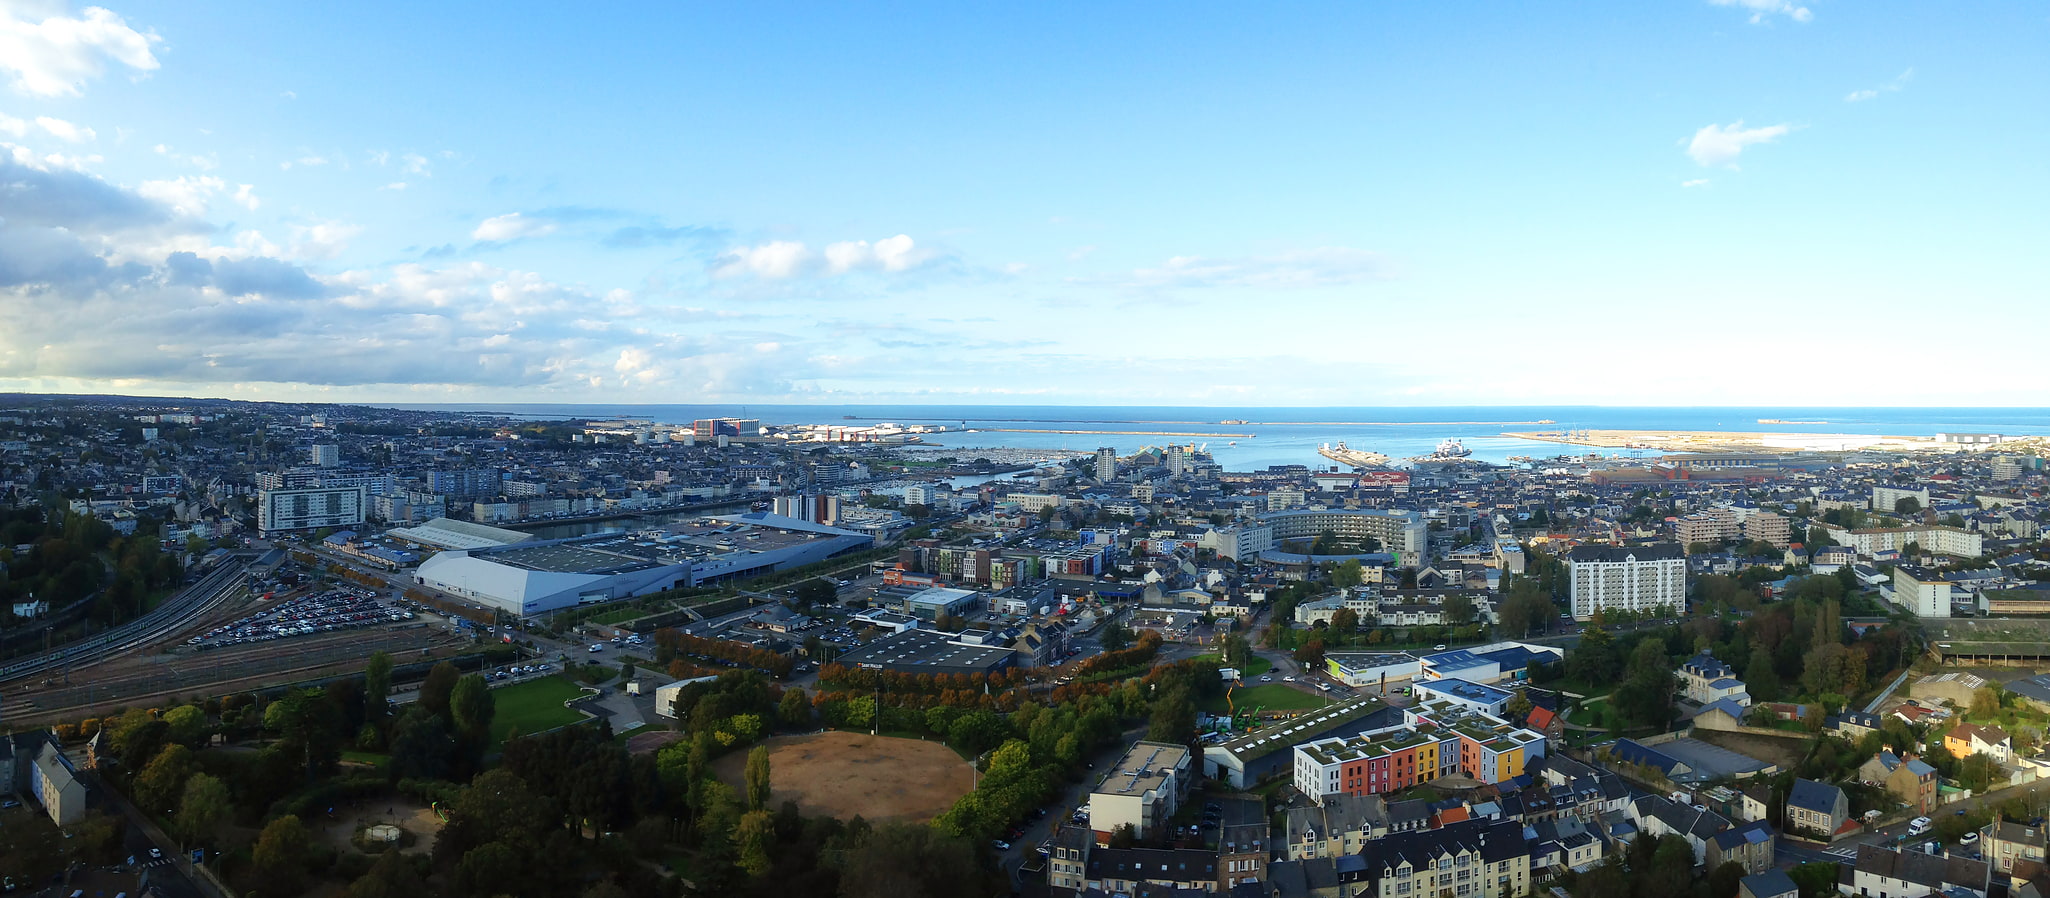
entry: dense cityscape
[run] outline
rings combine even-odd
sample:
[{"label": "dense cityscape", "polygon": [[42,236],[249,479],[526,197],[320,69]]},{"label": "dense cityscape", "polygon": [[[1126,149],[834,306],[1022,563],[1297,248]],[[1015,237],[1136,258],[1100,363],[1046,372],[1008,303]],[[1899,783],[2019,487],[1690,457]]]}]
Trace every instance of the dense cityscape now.
[{"label": "dense cityscape", "polygon": [[1331,447],[1303,463],[1231,471],[1198,445],[1168,440],[1133,451],[948,449],[945,429],[745,420],[551,419],[339,405],[13,396],[0,403],[0,499],[5,501],[1,708],[14,793],[0,873],[18,888],[90,882],[186,893],[707,894],[1110,894],[1616,896],[1689,888],[1712,898],[1826,891],[1994,895],[2042,877],[2044,726],[2049,720],[2050,505],[2038,437],[1945,432],[1919,446],[1475,459],[1454,441],[1412,460]]},{"label": "dense cityscape", "polygon": [[281,3],[0,0],[0,898],[2050,898],[2050,396],[2042,373],[2050,291],[2050,18],[2041,2],[1722,0],[1595,4],[1281,3]]}]

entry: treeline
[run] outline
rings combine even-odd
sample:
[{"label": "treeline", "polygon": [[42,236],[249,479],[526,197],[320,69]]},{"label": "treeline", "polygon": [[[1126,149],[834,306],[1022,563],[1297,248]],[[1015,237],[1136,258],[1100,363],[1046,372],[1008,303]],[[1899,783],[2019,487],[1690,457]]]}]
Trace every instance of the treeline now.
[{"label": "treeline", "polygon": [[988,689],[1001,690],[1024,685],[1032,676],[1026,669],[1013,667],[990,674],[905,672],[865,668],[829,663],[820,667],[818,680],[821,686],[833,689],[862,690],[881,689],[888,693],[933,695],[947,692]]},{"label": "treeline", "polygon": [[728,662],[730,666],[748,667],[767,672],[780,679],[788,677],[795,664],[793,658],[768,650],[727,640],[716,640],[687,634],[673,628],[661,628],[654,633],[658,664],[667,665],[679,655],[688,655],[703,659]]},{"label": "treeline", "polygon": [[[93,600],[84,615],[95,624],[112,627],[146,612],[150,596],[176,585],[183,570],[176,557],[163,552],[155,540],[139,535],[120,537],[108,523],[91,516],[33,506],[0,509],[0,604],[9,610],[0,611],[0,620],[11,616],[12,605],[34,599],[46,602],[55,611],[92,596]],[[25,552],[14,551],[24,545],[31,547]]]}]

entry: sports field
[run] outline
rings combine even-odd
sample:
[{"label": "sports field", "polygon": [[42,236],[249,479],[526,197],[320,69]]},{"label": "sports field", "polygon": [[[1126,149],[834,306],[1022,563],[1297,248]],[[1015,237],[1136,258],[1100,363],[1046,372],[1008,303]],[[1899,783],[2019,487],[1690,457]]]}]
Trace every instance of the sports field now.
[{"label": "sports field", "polygon": [[526,682],[491,690],[496,706],[491,728],[493,746],[500,744],[515,727],[522,734],[531,734],[576,722],[586,718],[582,713],[566,708],[563,703],[576,698],[582,693],[576,685],[561,676],[548,676]]},{"label": "sports field", "polygon": [[[973,772],[969,765],[943,743],[836,731],[768,739],[773,807],[794,799],[805,814],[849,818],[857,814],[870,821],[895,820],[920,823],[936,817],[973,788]],[[714,774],[737,789],[743,788],[746,751],[734,751],[713,763]]]}]

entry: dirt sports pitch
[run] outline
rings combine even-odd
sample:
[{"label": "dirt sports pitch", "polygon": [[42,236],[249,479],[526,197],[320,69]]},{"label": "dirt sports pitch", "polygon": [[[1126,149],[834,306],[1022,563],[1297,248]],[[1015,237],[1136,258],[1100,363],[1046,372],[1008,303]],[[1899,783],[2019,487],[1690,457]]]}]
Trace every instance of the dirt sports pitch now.
[{"label": "dirt sports pitch", "polygon": [[[869,821],[900,820],[922,823],[939,815],[973,787],[973,773],[968,763],[942,743],[835,731],[818,734],[774,738],[769,741],[773,808],[787,799],[795,800],[805,814],[850,818],[858,814]],[[736,751],[714,761],[714,773],[737,790],[743,788],[746,751]]]}]

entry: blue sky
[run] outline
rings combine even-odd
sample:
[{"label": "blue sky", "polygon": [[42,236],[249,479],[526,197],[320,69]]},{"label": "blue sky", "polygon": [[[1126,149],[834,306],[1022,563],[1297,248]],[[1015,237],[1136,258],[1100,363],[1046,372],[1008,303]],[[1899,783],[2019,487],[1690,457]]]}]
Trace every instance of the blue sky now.
[{"label": "blue sky", "polygon": [[1683,0],[1561,9],[1531,3],[1452,11],[1426,4],[1239,5],[617,5],[601,15],[566,6],[0,2],[0,389],[404,401],[1175,403],[1228,405],[1679,404],[2042,405],[2050,165],[2050,14],[2033,2],[1977,5]]}]

